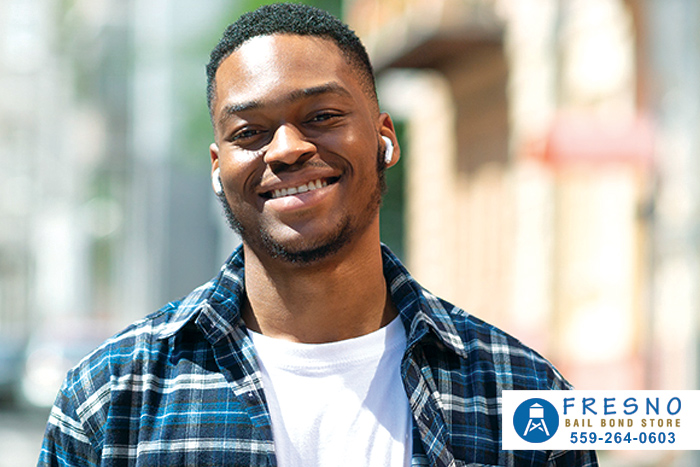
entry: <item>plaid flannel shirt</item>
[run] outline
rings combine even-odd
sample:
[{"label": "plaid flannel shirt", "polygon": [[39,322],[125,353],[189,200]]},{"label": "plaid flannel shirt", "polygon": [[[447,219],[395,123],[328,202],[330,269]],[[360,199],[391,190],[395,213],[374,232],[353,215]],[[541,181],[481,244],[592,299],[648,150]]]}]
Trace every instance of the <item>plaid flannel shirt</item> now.
[{"label": "plaid flannel shirt", "polygon": [[[235,251],[218,276],[183,299],[170,304],[114,336],[70,371],[59,393],[48,422],[39,462],[39,466],[276,466],[271,424],[253,346],[239,312],[244,295],[243,274],[243,249]],[[569,389],[569,385],[548,361],[507,334],[428,293],[414,281],[395,256],[383,246],[384,274],[406,330],[408,342],[401,371],[414,419],[412,466],[597,466],[594,451],[501,451],[500,396],[503,389]]]}]

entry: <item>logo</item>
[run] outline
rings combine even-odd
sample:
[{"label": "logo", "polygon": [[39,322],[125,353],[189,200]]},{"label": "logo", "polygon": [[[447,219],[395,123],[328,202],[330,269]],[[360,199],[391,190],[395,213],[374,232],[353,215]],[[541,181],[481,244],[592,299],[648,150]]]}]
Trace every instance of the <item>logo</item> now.
[{"label": "logo", "polygon": [[538,398],[531,398],[521,403],[515,411],[513,418],[513,422],[516,433],[524,440],[531,443],[540,443],[549,440],[556,432],[559,426],[559,414],[553,405],[546,400]]}]

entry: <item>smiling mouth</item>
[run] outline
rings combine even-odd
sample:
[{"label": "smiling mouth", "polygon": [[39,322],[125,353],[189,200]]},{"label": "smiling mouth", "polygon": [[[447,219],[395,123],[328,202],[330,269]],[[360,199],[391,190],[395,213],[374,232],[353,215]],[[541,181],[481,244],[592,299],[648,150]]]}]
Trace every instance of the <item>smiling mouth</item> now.
[{"label": "smiling mouth", "polygon": [[339,177],[331,177],[329,178],[322,178],[294,187],[276,189],[261,194],[261,196],[267,199],[275,199],[288,196],[313,191],[335,183],[339,180]]}]

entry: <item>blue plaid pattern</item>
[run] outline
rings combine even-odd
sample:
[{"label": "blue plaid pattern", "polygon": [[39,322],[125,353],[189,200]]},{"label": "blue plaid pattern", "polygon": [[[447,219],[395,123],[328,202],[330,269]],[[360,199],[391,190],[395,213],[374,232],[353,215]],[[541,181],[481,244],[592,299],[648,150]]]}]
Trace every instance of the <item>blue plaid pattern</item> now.
[{"label": "blue plaid pattern", "polygon": [[[217,277],[179,301],[173,302],[107,341],[69,372],[50,415],[38,466],[276,466],[270,418],[253,347],[239,312],[244,293],[242,248],[236,249]],[[571,387],[550,363],[512,337],[427,292],[416,283],[393,254],[383,246],[384,270],[392,297],[407,331],[408,343],[401,370],[414,418],[413,466],[598,466],[594,451],[501,451],[500,446],[500,396],[503,389],[567,389]]]}]

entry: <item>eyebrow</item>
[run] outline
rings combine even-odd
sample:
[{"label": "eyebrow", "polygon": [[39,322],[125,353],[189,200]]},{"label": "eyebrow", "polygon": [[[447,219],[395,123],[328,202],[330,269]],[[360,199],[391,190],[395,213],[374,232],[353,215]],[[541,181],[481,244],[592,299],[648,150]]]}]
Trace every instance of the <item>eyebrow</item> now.
[{"label": "eyebrow", "polygon": [[335,94],[344,97],[351,97],[350,92],[342,86],[336,82],[330,82],[317,86],[294,90],[281,98],[272,102],[266,102],[259,100],[253,100],[237,103],[231,103],[224,106],[220,117],[218,120],[219,124],[223,124],[230,118],[236,114],[265,107],[266,106],[277,105],[296,101],[316,96],[330,94]]}]

